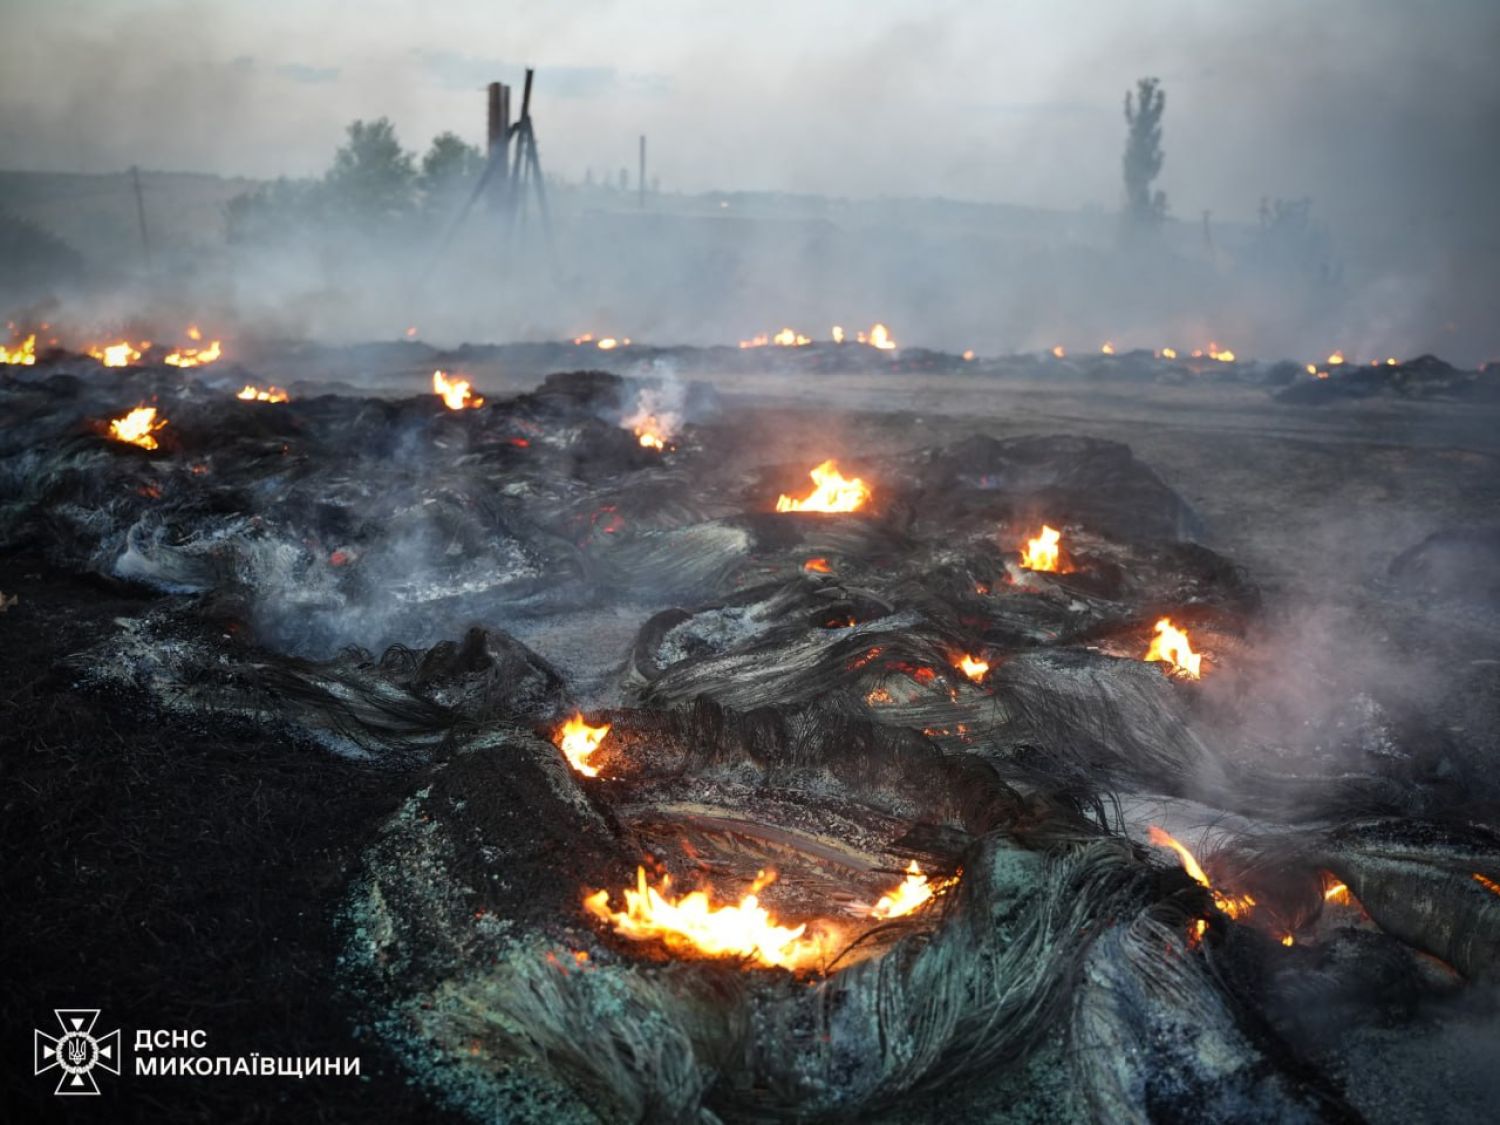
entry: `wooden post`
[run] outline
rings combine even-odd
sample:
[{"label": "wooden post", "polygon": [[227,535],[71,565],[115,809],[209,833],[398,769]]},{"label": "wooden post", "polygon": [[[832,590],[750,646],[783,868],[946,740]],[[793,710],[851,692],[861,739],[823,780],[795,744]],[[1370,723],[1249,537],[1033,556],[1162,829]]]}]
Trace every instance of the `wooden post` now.
[{"label": "wooden post", "polygon": [[142,191],[137,165],[130,168],[138,218],[138,222],[143,248],[146,267],[148,272],[152,269],[152,254],[144,208]]}]

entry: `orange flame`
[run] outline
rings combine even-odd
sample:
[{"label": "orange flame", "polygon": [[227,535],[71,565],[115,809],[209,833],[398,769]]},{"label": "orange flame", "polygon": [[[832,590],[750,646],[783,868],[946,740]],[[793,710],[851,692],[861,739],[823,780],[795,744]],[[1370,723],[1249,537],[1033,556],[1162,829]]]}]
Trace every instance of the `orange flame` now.
[{"label": "orange flame", "polygon": [[990,666],[988,662],[965,653],[956,665],[971,681],[978,683],[982,681],[989,670]]},{"label": "orange flame", "polygon": [[1327,363],[1331,366],[1341,365],[1345,363],[1345,357],[1341,350],[1336,350],[1327,357]]},{"label": "orange flame", "polygon": [[1192,652],[1187,633],[1172,626],[1169,618],[1162,618],[1156,622],[1154,628],[1157,635],[1152,639],[1144,660],[1148,662],[1164,661],[1170,664],[1174,672],[1192,679],[1200,679],[1202,655]]},{"label": "orange flame", "polygon": [[649,886],[644,868],[638,866],[636,887],[624,889],[625,910],[616,912],[610,909],[607,889],[584,896],[583,907],[595,917],[612,925],[616,933],[633,940],[660,939],[671,952],[745,958],[763,965],[794,970],[815,966],[823,957],[821,942],[805,936],[808,926],[787,927],[778,923],[766,908],[760,905],[757,892],[776,878],[774,872],[760,872],[747,894],[736,904],[715,906],[707,892],[695,891],[673,899],[670,876],[663,875],[659,887]]},{"label": "orange flame", "polygon": [[1177,853],[1184,870],[1193,880],[1210,891],[1216,906],[1231,918],[1239,918],[1256,905],[1254,898],[1248,895],[1226,896],[1213,887],[1197,860],[1189,850],[1164,830],[1154,825],[1149,827],[1148,838],[1153,845],[1171,848]]},{"label": "orange flame", "polygon": [[827,574],[833,571],[827,559],[822,557],[816,557],[807,560],[803,565],[804,569],[811,572]]},{"label": "orange flame", "polygon": [[906,869],[905,878],[896,888],[882,896],[868,912],[871,918],[888,919],[909,915],[933,899],[937,892],[946,888],[949,881],[943,881],[937,884],[931,883],[916,861],[912,860]]},{"label": "orange flame", "polygon": [[897,346],[888,329],[884,324],[876,322],[869,331],[867,343],[880,350],[894,350]]},{"label": "orange flame", "polygon": [[[204,348],[186,347],[175,350],[164,357],[164,362],[169,365],[185,368],[195,367],[212,363],[221,357],[222,349],[220,340],[214,340]],[[196,341],[201,340],[201,334],[195,326],[188,329],[188,337]]]},{"label": "orange flame", "polygon": [[484,399],[471,393],[471,382],[466,379],[450,379],[442,370],[435,370],[432,379],[433,392],[441,397],[448,409],[457,411],[467,408],[476,408],[483,405]]},{"label": "orange flame", "polygon": [[252,401],[274,403],[284,403],[289,401],[289,396],[286,391],[273,385],[262,389],[247,383],[236,395],[237,399],[244,401]]},{"label": "orange flame", "polygon": [[1030,538],[1021,552],[1021,567],[1034,571],[1055,572],[1060,571],[1060,532],[1045,524],[1037,537]]},{"label": "orange flame", "polygon": [[1061,344],[1053,346],[1050,350],[1052,355],[1056,358],[1060,359],[1065,358],[1066,354],[1065,348]]},{"label": "orange flame", "polygon": [[123,367],[139,362],[143,353],[152,346],[149,341],[142,341],[138,349],[125,341],[109,345],[94,345],[89,347],[87,354],[107,367]]},{"label": "orange flame", "polygon": [[1215,341],[1210,341],[1207,351],[1209,357],[1219,362],[1227,363],[1234,362],[1236,357],[1234,352],[1226,348],[1221,348]]},{"label": "orange flame", "polygon": [[793,329],[784,327],[772,337],[772,343],[778,346],[791,347],[799,347],[808,345],[812,343],[811,338],[794,331]]},{"label": "orange flame", "polygon": [[776,506],[776,512],[853,512],[863,507],[871,497],[871,491],[860,478],[846,479],[838,472],[835,460],[829,459],[811,470],[809,475],[817,487],[804,499],[795,499],[785,494],[779,496]]},{"label": "orange flame", "polygon": [[1341,905],[1350,905],[1352,897],[1348,887],[1341,881],[1334,879],[1325,887],[1323,894],[1324,900]]},{"label": "orange flame", "polygon": [[587,724],[578,712],[554,734],[554,741],[574,769],[584,776],[593,777],[598,775],[598,767],[590,765],[589,760],[611,728],[611,723],[596,727]]},{"label": "orange flame", "polygon": [[1500,896],[1500,884],[1484,875],[1476,872],[1472,874],[1473,879],[1486,889],[1495,894]]},{"label": "orange flame", "polygon": [[33,366],[36,361],[35,347],[36,337],[34,333],[29,335],[20,343],[12,348],[0,343],[0,363],[11,365]]},{"label": "orange flame", "polygon": [[166,419],[157,419],[157,408],[143,405],[135,408],[119,418],[111,420],[109,426],[109,436],[115,440],[136,445],[144,449],[151,450],[157,449],[159,444],[154,435],[168,424]]}]

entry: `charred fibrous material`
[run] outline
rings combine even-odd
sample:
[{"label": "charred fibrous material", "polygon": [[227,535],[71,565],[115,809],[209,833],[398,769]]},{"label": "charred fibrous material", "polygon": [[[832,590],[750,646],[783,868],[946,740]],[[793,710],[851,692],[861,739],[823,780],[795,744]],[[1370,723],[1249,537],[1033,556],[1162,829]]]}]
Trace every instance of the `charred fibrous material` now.
[{"label": "charred fibrous material", "polygon": [[[1281,753],[1246,734],[1263,605],[1252,577],[1206,545],[1192,508],[1123,444],[1069,435],[970,439],[941,448],[848,451],[841,464],[870,488],[854,511],[777,511],[778,495],[803,496],[817,461],[769,464],[753,440],[711,420],[712,396],[688,389],[670,435],[644,446],[630,419],[663,388],[594,371],[550,376],[535,392],[468,410],[428,393],[397,400],[300,393],[287,403],[242,402],[201,378],[151,368],[88,379],[55,357],[0,386],[0,545],[39,551],[56,567],[156,596],[150,607],[67,658],[67,680],[137,715],[186,717],[208,736],[250,727],[309,755],[336,753],[401,780],[402,808],[371,833],[338,920],[348,1001],[440,1100],[480,1117],[533,1121],[970,1120],[1343,1120],[1360,1092],[1338,1049],[1310,1041],[1305,1002],[1374,978],[1409,1012],[1495,976],[1500,933],[1500,845],[1478,815],[1493,789],[1481,734],[1356,700],[1384,754],[1361,771]],[[658,891],[754,905],[809,947],[797,960],[715,954],[669,928],[621,925],[623,895]],[[1464,536],[1434,538],[1398,559],[1390,580],[1469,604],[1489,596],[1464,579],[1493,544]],[[1455,712],[1477,732],[1488,713],[1483,663],[1454,678]],[[157,410],[152,448],[116,441],[108,422],[147,402]],[[591,733],[586,766],[565,749],[569,722]],[[1167,818],[1215,827],[1211,836],[1161,828]],[[1422,744],[1430,771],[1385,745]],[[921,894],[899,912],[888,904],[909,879]],[[1307,739],[1344,736],[1336,716]]]}]

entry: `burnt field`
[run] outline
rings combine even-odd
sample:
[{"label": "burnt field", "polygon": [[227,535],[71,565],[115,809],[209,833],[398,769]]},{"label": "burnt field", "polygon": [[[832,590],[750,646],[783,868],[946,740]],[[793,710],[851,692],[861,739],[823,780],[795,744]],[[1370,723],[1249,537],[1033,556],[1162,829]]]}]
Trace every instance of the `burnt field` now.
[{"label": "burnt field", "polygon": [[[359,1078],[113,1080],[111,1110],[120,1119],[873,1120],[1441,1120],[1482,1118],[1494,1100],[1500,966],[1500,530],[1496,376],[1432,358],[1336,368],[1150,355],[978,358],[854,347],[703,349],[538,345],[439,352],[406,342],[351,349],[265,344],[197,369],[51,353],[0,371],[0,587],[4,644],[5,1015],[18,1059],[51,1008],[98,1007],[119,1027],[206,1029],[210,1055],[359,1056]],[[6,1073],[29,1118],[60,1112],[50,1083],[16,1067]]]}]

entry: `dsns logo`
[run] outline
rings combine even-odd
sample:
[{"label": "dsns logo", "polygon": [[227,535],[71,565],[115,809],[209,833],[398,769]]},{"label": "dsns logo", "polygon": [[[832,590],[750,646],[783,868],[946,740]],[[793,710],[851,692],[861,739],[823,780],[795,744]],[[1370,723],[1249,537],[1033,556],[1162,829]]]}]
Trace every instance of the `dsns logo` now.
[{"label": "dsns logo", "polygon": [[40,1075],[56,1067],[61,1069],[58,1084],[54,1092],[58,1095],[98,1095],[100,1091],[92,1073],[96,1066],[116,1075],[120,1073],[120,1030],[96,1037],[92,1032],[100,1013],[100,1009],[56,1009],[55,1014],[62,1033],[56,1037],[35,1029],[34,1047],[35,1073]]}]

